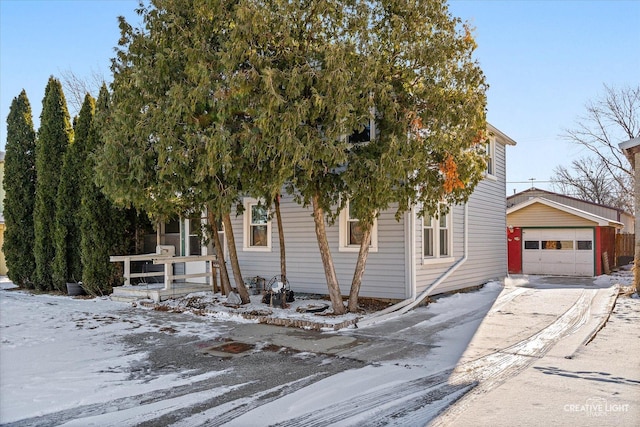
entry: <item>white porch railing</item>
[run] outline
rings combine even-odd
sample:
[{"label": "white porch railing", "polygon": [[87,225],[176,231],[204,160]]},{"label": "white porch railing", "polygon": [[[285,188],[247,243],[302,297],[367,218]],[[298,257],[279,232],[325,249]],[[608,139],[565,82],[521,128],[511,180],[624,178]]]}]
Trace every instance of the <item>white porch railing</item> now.
[{"label": "white porch railing", "polygon": [[[213,290],[216,278],[216,273],[215,269],[219,267],[216,255],[200,256],[173,256],[166,254],[151,253],[151,254],[130,255],[110,256],[110,262],[124,262],[123,276],[125,280],[124,286],[130,286],[132,278],[140,278],[164,276],[164,289],[169,290],[173,289],[174,280],[205,277],[209,277],[209,283]],[[173,273],[173,265],[177,263],[189,263],[191,262],[210,262],[210,267],[209,271],[198,273],[175,275]],[[135,273],[131,273],[131,262],[140,262],[143,261],[150,261],[157,265],[163,265],[163,271]]]},{"label": "white porch railing", "polygon": [[130,255],[110,256],[110,262],[124,262],[123,276],[125,280],[124,286],[130,286],[132,278],[141,278],[162,276],[164,272],[153,272],[131,273],[131,262],[140,262],[149,261],[153,262],[155,259],[171,257],[167,254],[150,253],[148,254]]},{"label": "white porch railing", "polygon": [[[215,268],[219,268],[217,261],[217,257],[214,255],[209,255],[205,256],[188,256],[166,257],[157,257],[152,260],[154,264],[164,264],[164,276],[165,290],[172,290],[174,280],[205,277],[209,277],[209,283],[212,289],[215,289],[215,285],[216,275]],[[198,273],[175,275],[173,273],[173,264],[178,263],[203,262],[210,262],[210,267],[209,271]]]}]

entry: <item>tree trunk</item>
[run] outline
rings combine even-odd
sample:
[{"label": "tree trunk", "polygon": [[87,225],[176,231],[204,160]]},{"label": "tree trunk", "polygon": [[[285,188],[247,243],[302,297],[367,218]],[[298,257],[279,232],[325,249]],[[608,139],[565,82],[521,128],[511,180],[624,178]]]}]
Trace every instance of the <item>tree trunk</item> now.
[{"label": "tree trunk", "polygon": [[223,215],[223,222],[227,239],[231,265],[234,276],[234,281],[242,302],[242,304],[246,304],[250,303],[250,297],[247,289],[243,281],[240,267],[238,261],[236,248],[232,225],[229,212]]},{"label": "tree trunk", "polygon": [[280,207],[280,196],[281,195],[277,194],[274,200],[275,211],[278,230],[279,241],[280,251],[280,263],[281,275],[284,283],[286,278],[286,256],[284,234],[281,214]]},{"label": "tree trunk", "polygon": [[316,192],[312,198],[313,212],[315,225],[315,229],[319,248],[324,268],[329,294],[331,300],[334,313],[340,315],[346,312],[338,282],[326,235],[324,215],[323,209],[319,206],[319,196]]},{"label": "tree trunk", "polygon": [[348,303],[348,310],[353,313],[357,312],[359,308],[358,305],[358,297],[365,268],[370,246],[370,239],[372,231],[372,226],[370,226],[365,230],[363,230],[363,234],[353,278],[350,291]]},{"label": "tree trunk", "polygon": [[211,232],[211,237],[213,241],[217,257],[220,270],[222,294],[227,296],[231,291],[231,287],[224,257],[224,249],[218,233],[218,223],[212,209],[207,208],[207,214]]}]

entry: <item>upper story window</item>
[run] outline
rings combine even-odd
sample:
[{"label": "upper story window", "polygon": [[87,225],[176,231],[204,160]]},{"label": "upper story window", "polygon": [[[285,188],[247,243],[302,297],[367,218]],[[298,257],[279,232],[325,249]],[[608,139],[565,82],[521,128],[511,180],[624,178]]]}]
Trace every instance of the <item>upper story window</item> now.
[{"label": "upper story window", "polygon": [[348,142],[352,144],[357,144],[370,142],[371,140],[373,121],[371,120],[364,128],[362,131],[354,131],[348,138]]},{"label": "upper story window", "polygon": [[423,260],[432,259],[451,258],[452,254],[452,215],[450,210],[447,214],[435,215],[429,218],[423,218],[423,252]]},{"label": "upper story window", "polygon": [[254,199],[246,199],[244,203],[244,231],[243,246],[244,250],[271,251],[271,221],[269,218],[269,211],[265,205]]},{"label": "upper story window", "polygon": [[362,130],[355,130],[352,134],[348,136],[348,142],[352,144],[365,144],[375,139],[376,133],[375,118],[375,109],[370,109],[371,116],[368,123],[364,127]]},{"label": "upper story window", "polygon": [[[339,238],[340,242],[339,247],[339,251],[348,252],[358,252],[363,238],[363,233],[358,219],[352,216],[351,210],[348,202],[347,205],[340,214],[339,225]],[[369,252],[377,252],[378,248],[377,225],[377,220],[375,220],[371,232]]]},{"label": "upper story window", "polygon": [[487,142],[485,148],[485,152],[486,156],[485,158],[487,165],[486,174],[489,176],[495,176],[495,140],[491,137]]}]

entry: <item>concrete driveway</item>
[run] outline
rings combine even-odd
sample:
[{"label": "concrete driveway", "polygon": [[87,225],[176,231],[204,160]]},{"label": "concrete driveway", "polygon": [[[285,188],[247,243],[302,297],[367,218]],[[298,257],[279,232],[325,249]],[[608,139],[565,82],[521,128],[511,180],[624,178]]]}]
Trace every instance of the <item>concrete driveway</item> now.
[{"label": "concrete driveway", "polygon": [[616,286],[593,278],[543,277],[512,277],[498,300],[503,299],[503,304],[496,304],[483,322],[461,361],[459,369],[487,357],[496,358],[497,373],[484,374],[476,387],[429,424],[435,426],[538,426],[542,425],[565,426],[640,426],[640,300],[618,295]]},{"label": "concrete driveway", "polygon": [[[75,425],[198,426],[306,425],[379,426],[419,426],[429,424],[445,426],[611,425],[638,426],[640,375],[638,360],[640,336],[639,300],[619,296],[614,281],[537,277],[510,277],[503,286],[494,282],[477,291],[433,298],[435,302],[381,323],[333,332],[321,332],[257,324],[220,321],[198,316],[124,307],[106,316],[90,314],[91,304],[78,305],[79,314],[67,313],[72,318],[84,318],[96,332],[120,322],[133,325],[118,341],[135,360],[127,366],[128,379],[122,385],[138,391],[119,396],[109,381],[100,384],[96,402],[26,417],[6,425],[21,426]],[[182,385],[147,390],[146,383],[158,383],[179,373]],[[36,310],[39,297],[11,297],[12,304],[29,303],[30,310]],[[101,372],[104,382],[110,372]]]}]

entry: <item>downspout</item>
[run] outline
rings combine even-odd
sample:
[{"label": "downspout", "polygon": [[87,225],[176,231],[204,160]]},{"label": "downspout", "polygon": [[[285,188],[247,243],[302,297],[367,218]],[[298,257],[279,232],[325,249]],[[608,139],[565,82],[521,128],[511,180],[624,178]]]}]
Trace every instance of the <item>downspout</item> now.
[{"label": "downspout", "polygon": [[369,325],[393,318],[405,313],[414,308],[430,295],[432,291],[436,288],[467,261],[468,257],[468,203],[464,204],[464,232],[463,257],[456,262],[442,275],[433,283],[419,295],[415,297],[417,291],[416,272],[414,254],[415,256],[415,216],[412,215],[412,222],[411,226],[412,234],[411,242],[412,246],[410,250],[412,261],[411,271],[412,276],[411,278],[413,287],[412,292],[412,297],[396,304],[392,306],[358,322],[357,326],[365,326]]}]

